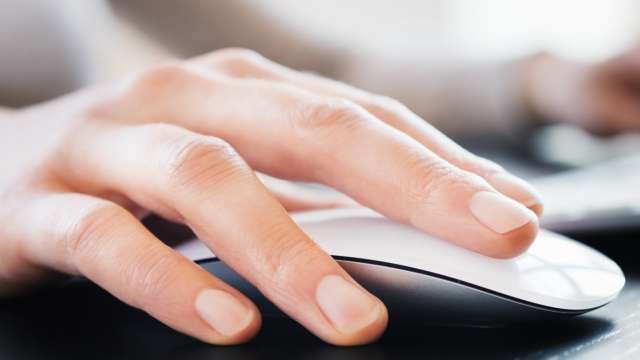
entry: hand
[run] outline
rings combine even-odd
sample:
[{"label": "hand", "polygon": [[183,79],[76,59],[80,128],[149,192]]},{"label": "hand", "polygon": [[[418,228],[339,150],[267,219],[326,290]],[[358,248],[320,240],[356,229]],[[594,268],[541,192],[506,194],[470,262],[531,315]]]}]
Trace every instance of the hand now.
[{"label": "hand", "polygon": [[547,55],[543,55],[533,58],[526,67],[529,88],[525,91],[528,105],[538,117],[554,122],[572,123],[598,134],[610,134],[628,130],[640,130],[640,48],[635,48],[603,62],[595,64],[586,64],[573,62]]},{"label": "hand", "polygon": [[494,257],[512,257],[524,251],[535,238],[538,226],[536,215],[543,207],[531,187],[492,163],[466,152],[396,101],[364,92],[339,83],[286,69],[246,50],[229,49],[189,61],[154,68],[123,81],[88,90],[17,112],[0,122],[0,151],[4,173],[0,181],[0,255],[0,288],[8,292],[58,272],[84,275],[127,303],[141,309],[175,329],[211,343],[228,344],[246,341],[257,332],[261,320],[257,308],[243,295],[172,250],[143,227],[134,214],[151,211],[167,219],[187,224],[221,259],[258,288],[281,309],[322,339],[335,344],[357,344],[374,340],[385,329],[387,314],[383,303],[358,285],[341,267],[294,224],[281,204],[254,174],[254,169],[281,178],[320,182],[333,187],[385,215],[475,251]]}]

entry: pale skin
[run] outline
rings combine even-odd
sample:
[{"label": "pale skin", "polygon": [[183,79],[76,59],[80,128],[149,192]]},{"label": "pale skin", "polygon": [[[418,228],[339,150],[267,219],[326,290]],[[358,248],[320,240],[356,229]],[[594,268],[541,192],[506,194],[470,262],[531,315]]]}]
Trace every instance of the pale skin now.
[{"label": "pale skin", "polygon": [[[524,251],[534,239],[539,225],[533,212],[543,208],[533,189],[495,164],[466,152],[396,101],[362,91],[340,83],[289,70],[247,50],[229,49],[188,61],[159,66],[121,81],[87,90],[51,102],[7,114],[0,122],[5,172],[0,185],[3,206],[0,211],[1,290],[8,294],[59,273],[85,276],[127,303],[143,310],[174,329],[214,344],[232,344],[247,341],[259,330],[261,319],[256,307],[243,295],[160,242],[137,219],[147,211],[187,225],[223,260],[253,284],[286,313],[328,343],[346,345],[365,343],[377,338],[388,323],[385,305],[361,287],[292,222],[285,208],[351,205],[340,198],[321,200],[268,189],[253,171],[260,171],[276,177],[324,183],[389,216],[477,252],[496,257],[511,257]],[[515,228],[498,233],[474,216],[470,208],[471,197],[480,192],[492,194],[506,205],[503,216],[520,220]],[[497,177],[502,191],[490,184]]]},{"label": "pale skin", "polygon": [[[59,274],[83,275],[128,304],[140,308],[172,328],[212,344],[235,344],[249,340],[260,329],[261,315],[248,298],[165,245],[140,223],[140,217],[150,212],[189,226],[219,257],[254,285],[283,311],[326,342],[345,346],[372,342],[384,331],[388,317],[384,303],[358,285],[341,267],[294,224],[286,210],[343,206],[366,205],[389,217],[476,252],[498,258],[510,258],[524,252],[536,236],[542,204],[534,189],[496,164],[467,152],[396,100],[365,92],[341,83],[290,70],[245,49],[225,49],[195,59],[154,67],[131,77],[30,108],[0,113],[0,155],[4,169],[0,184],[0,255],[0,294],[12,294]],[[281,180],[255,174],[259,172],[281,179],[319,182],[334,188],[350,197],[328,197],[300,191]]]}]

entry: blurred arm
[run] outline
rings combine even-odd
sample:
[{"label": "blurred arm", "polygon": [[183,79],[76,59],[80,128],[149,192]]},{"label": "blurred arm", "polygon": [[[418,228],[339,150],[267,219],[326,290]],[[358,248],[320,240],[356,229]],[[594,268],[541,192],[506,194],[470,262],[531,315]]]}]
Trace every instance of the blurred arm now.
[{"label": "blurred arm", "polygon": [[220,1],[202,0],[183,0],[179,1],[161,0],[111,0],[114,10],[156,40],[167,46],[170,50],[182,57],[189,57],[225,47],[242,47],[254,50],[275,61],[292,68],[312,70],[327,76],[332,76],[338,63],[343,56],[338,48],[320,42],[282,24],[258,2],[249,0]]},{"label": "blurred arm", "polygon": [[180,56],[191,56],[222,47],[245,47],[256,51],[275,61],[292,68],[309,70],[379,93],[393,97],[404,103],[447,134],[461,136],[489,133],[515,135],[526,126],[526,112],[521,104],[520,64],[477,63],[466,61],[458,56],[446,59],[419,59],[413,54],[401,54],[390,59],[358,55],[354,52],[324,44],[318,39],[290,29],[262,7],[259,2],[248,0],[224,1],[196,0],[171,1],[143,0],[112,0],[115,10],[151,36],[166,45]]}]

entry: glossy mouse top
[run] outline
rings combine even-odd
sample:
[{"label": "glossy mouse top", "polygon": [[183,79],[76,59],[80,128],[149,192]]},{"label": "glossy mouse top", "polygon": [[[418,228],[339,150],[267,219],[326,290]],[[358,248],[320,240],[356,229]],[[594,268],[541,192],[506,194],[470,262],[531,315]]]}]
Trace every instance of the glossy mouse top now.
[{"label": "glossy mouse top", "polygon": [[[294,214],[294,219],[306,233],[326,251],[343,262],[371,264],[357,270],[377,273],[373,282],[380,286],[397,286],[404,281],[402,276],[386,276],[380,269],[391,268],[387,274],[412,273],[411,282],[426,280],[431,277],[436,277],[453,286],[468,286],[495,296],[501,296],[548,309],[579,313],[602,306],[616,297],[626,281],[621,270],[614,262],[592,248],[557,234],[542,230],[535,242],[524,254],[512,259],[495,259],[481,255],[428,235],[410,226],[391,221],[368,209],[341,209],[316,211]],[[209,259],[214,255],[199,242],[189,242],[178,249],[193,260]],[[430,285],[424,287],[427,292],[437,289]]]}]

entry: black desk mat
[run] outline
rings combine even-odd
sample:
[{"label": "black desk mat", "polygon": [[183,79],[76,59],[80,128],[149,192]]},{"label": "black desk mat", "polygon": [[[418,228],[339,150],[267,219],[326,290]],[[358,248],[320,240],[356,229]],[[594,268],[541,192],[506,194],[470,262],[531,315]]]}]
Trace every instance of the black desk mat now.
[{"label": "black desk mat", "polygon": [[433,358],[551,358],[640,359],[640,257],[638,250],[638,234],[602,234],[582,239],[614,258],[626,272],[628,283],[620,297],[613,303],[592,313],[562,322],[493,329],[481,328],[455,328],[409,325],[391,322],[389,329],[379,341],[370,345],[353,348],[342,348],[326,345],[294,322],[284,318],[265,318],[261,333],[251,342],[242,346],[220,347],[204,344],[171,330],[145,314],[121,303],[96,286],[84,280],[78,280],[25,297],[0,301],[0,359],[117,359],[128,358],[195,359],[228,358],[237,359],[290,358],[332,359]]}]

